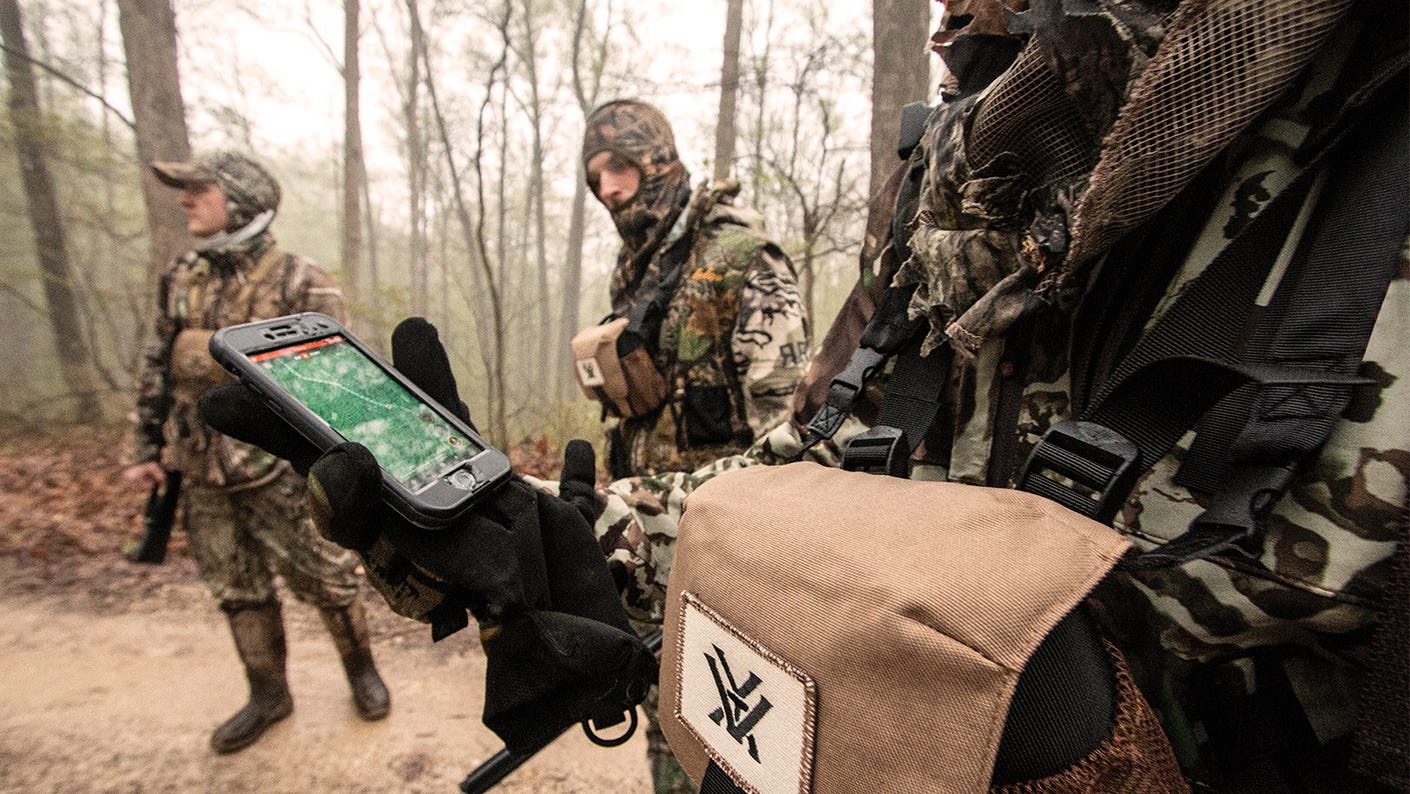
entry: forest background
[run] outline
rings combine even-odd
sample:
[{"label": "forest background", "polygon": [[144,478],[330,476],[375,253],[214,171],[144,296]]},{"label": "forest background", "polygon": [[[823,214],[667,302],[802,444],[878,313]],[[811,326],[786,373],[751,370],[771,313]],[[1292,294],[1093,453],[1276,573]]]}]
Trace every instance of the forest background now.
[{"label": "forest background", "polygon": [[311,256],[337,277],[347,296],[355,330],[377,345],[403,316],[425,315],[442,329],[466,401],[491,442],[508,447],[530,437],[555,450],[568,437],[598,438],[596,410],[572,382],[566,342],[607,313],[607,280],[619,241],[607,215],[584,190],[579,154],[584,118],[601,101],[634,95],[666,111],[693,181],[729,175],[743,183],[742,202],[759,209],[796,266],[818,343],[855,279],[867,198],[894,165],[900,106],[932,97],[941,67],[926,45],[942,6],[929,0],[721,0],[699,3],[615,0],[0,0],[8,104],[0,130],[0,422],[121,424],[129,410],[138,351],[151,319],[153,274],[190,244],[175,192],[156,185],[144,164],[225,146],[255,152],[279,176],[285,197],[273,230],[284,248]]}]

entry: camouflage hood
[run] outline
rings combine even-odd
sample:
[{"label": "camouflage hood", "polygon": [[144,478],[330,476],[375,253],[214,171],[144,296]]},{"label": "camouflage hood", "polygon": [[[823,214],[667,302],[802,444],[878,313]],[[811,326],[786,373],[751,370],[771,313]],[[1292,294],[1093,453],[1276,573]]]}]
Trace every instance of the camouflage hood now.
[{"label": "camouflage hood", "polygon": [[581,159],[584,165],[596,154],[607,150],[632,163],[640,171],[640,183],[635,196],[609,212],[623,242],[612,277],[610,291],[613,310],[619,313],[629,306],[656,253],[690,197],[689,173],[678,157],[671,127],[662,113],[648,104],[634,100],[617,100],[600,106],[589,115]]}]

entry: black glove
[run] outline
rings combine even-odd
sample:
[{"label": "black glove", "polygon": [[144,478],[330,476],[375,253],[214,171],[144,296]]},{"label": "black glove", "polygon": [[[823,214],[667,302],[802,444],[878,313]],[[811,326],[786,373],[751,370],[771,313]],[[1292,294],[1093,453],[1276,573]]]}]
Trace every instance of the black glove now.
[{"label": "black glove", "polygon": [[[202,417],[221,433],[258,445],[308,473],[311,513],[324,536],[362,555],[369,578],[395,612],[431,623],[437,639],[464,625],[466,608],[476,617],[487,660],[484,723],[499,735],[512,753],[535,750],[571,724],[589,718],[606,725],[642,699],[657,673],[655,658],[631,630],[603,555],[582,510],[514,476],[465,516],[443,529],[427,530],[406,522],[380,499],[380,470],[368,449],[350,441],[320,455],[250,391],[237,384],[212,390],[201,401]],[[418,317],[400,323],[392,337],[393,365],[430,395],[468,421],[468,411],[460,400],[447,357],[433,326]],[[570,445],[569,457],[579,469],[583,463],[581,446]]]}]

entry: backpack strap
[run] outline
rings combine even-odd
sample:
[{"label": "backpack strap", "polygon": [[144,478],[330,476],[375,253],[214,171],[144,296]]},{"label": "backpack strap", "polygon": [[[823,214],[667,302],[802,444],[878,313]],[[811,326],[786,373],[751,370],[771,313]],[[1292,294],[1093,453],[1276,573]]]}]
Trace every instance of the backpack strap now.
[{"label": "backpack strap", "polygon": [[1410,170],[1410,121],[1403,105],[1389,98],[1344,141],[1329,172],[1335,176],[1320,197],[1306,237],[1295,253],[1273,303],[1282,321],[1245,351],[1233,347],[1312,185],[1319,153],[1304,172],[1233,241],[1125,357],[1077,421],[1054,426],[1034,450],[1018,484],[1102,521],[1110,521],[1138,474],[1156,463],[1209,408],[1242,387],[1250,386],[1252,421],[1230,434],[1233,461],[1213,503],[1184,534],[1128,563],[1128,567],[1151,568],[1172,565],[1231,549],[1255,554],[1261,513],[1285,490],[1301,460],[1323,443],[1355,387],[1368,381],[1355,375],[1410,225],[1410,187],[1403,176]]},{"label": "backpack strap", "polygon": [[[272,271],[278,262],[289,257],[275,246],[270,246],[259,259],[247,280],[237,295],[235,304],[239,310],[240,323],[250,321],[255,291],[259,285]],[[204,326],[203,307],[210,278],[201,278],[193,281],[188,288],[186,298],[186,327],[196,329]],[[199,322],[192,321],[199,317]]]},{"label": "backpack strap", "polygon": [[275,246],[271,245],[260,258],[250,276],[237,295],[236,304],[244,321],[250,321],[255,292],[261,282],[269,276],[278,262],[290,258]]}]

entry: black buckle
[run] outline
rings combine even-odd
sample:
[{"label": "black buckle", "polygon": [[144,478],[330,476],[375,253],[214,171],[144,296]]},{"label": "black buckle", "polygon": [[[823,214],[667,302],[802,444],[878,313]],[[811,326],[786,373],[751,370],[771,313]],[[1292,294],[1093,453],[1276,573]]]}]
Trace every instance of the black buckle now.
[{"label": "black buckle", "polygon": [[1102,425],[1089,422],[1068,420],[1052,426],[1033,449],[1018,480],[1017,488],[1052,500],[1074,511],[1104,523],[1110,523],[1131,488],[1138,473],[1139,449],[1126,437]]},{"label": "black buckle", "polygon": [[909,474],[909,449],[905,442],[904,431],[894,427],[879,425],[855,436],[849,441],[843,453],[842,466],[844,470],[886,474],[905,479]]},{"label": "black buckle", "polygon": [[1276,465],[1245,464],[1232,466],[1207,509],[1191,522],[1190,528],[1183,534],[1139,555],[1124,565],[1127,569],[1146,570],[1172,566],[1225,553],[1236,556],[1246,562],[1255,562],[1261,554],[1264,528],[1261,516],[1274,500],[1286,490],[1295,475],[1292,468]]},{"label": "black buckle", "polygon": [[815,434],[824,439],[831,438],[849,414],[856,397],[886,358],[883,354],[866,347],[859,347],[851,356],[847,365],[831,382],[825,402],[806,426],[810,434]]}]

